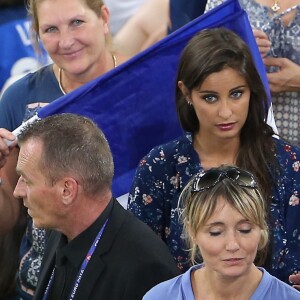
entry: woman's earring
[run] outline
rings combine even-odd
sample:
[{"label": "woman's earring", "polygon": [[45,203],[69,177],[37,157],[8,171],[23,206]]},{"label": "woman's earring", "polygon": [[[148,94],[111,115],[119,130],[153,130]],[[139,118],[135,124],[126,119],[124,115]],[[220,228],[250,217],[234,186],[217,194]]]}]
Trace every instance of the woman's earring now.
[{"label": "woman's earring", "polygon": [[192,104],[192,103],[189,98],[186,97],[185,100],[186,98],[187,104],[191,106]]}]

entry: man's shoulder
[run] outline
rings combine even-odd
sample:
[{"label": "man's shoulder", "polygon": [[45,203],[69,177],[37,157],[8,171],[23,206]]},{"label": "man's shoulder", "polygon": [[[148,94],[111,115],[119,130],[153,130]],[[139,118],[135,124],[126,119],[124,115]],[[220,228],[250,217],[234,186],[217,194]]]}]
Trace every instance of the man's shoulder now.
[{"label": "man's shoulder", "polygon": [[61,238],[62,234],[62,233],[59,232],[54,230],[47,230],[46,232],[45,230],[46,247],[46,248],[50,248],[54,247],[55,249],[57,246],[57,242],[58,244]]},{"label": "man's shoulder", "polygon": [[[119,272],[127,274],[128,280],[134,278],[137,280],[142,280],[142,278],[149,281],[148,289],[158,283],[173,277],[179,274],[179,271],[175,262],[166,245],[146,224],[139,220],[130,212],[121,207],[123,218],[121,215],[122,222],[113,238],[114,240],[110,257],[110,259],[114,258],[110,265],[112,268],[117,267]],[[154,276],[155,278],[150,279],[149,277]],[[144,273],[146,269],[148,273]]]},{"label": "man's shoulder", "polygon": [[147,256],[155,257],[158,253],[160,257],[164,257],[168,259],[171,258],[169,251],[165,243],[161,239],[150,227],[140,220],[133,215],[130,211],[126,210],[122,207],[123,213],[124,215],[123,222],[118,233],[119,238],[124,240],[125,244],[129,246],[130,252],[138,254],[142,252]]}]

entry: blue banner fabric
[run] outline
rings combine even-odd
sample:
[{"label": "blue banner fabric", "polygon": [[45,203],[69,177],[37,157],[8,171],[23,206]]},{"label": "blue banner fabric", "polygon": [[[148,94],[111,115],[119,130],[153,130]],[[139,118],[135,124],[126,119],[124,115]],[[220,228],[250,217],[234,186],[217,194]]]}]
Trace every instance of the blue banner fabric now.
[{"label": "blue banner fabric", "polygon": [[173,139],[182,133],[177,117],[175,106],[175,79],[180,54],[187,43],[197,32],[205,28],[225,27],[234,31],[244,39],[251,49],[258,69],[268,91],[268,84],[265,69],[254,38],[246,13],[242,10],[237,0],[228,0],[219,6],[182,27],[151,47],[147,49],[115,69],[46,106],[39,111],[38,116],[42,118],[49,115],[67,112],[84,115],[95,121],[104,132],[109,142],[114,157],[115,167],[115,175],[113,185],[113,193],[117,197],[128,192],[139,160],[155,146]]}]

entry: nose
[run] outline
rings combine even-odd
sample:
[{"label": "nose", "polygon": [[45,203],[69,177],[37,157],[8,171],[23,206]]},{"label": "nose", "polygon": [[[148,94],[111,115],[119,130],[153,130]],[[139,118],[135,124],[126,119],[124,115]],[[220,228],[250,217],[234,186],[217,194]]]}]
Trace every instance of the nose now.
[{"label": "nose", "polygon": [[61,29],[63,30],[60,30],[59,42],[59,46],[64,49],[70,49],[74,43],[74,39],[72,34],[71,31],[70,31],[66,29]]},{"label": "nose", "polygon": [[230,118],[232,114],[232,111],[231,106],[229,100],[225,99],[223,99],[218,103],[220,103],[218,116],[225,120],[226,120]]},{"label": "nose", "polygon": [[16,198],[24,198],[26,195],[24,184],[24,182],[23,182],[21,177],[20,176],[14,190],[13,195]]},{"label": "nose", "polygon": [[230,236],[228,236],[226,243],[226,250],[231,252],[235,252],[235,251],[239,250],[240,247],[237,239],[235,235],[234,234],[230,234]]}]

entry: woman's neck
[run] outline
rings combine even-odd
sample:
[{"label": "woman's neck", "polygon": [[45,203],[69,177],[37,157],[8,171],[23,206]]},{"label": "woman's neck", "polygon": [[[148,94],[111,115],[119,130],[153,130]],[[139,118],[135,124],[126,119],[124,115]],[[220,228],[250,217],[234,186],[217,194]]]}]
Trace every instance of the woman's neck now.
[{"label": "woman's neck", "polygon": [[193,136],[193,146],[198,155],[201,162],[201,166],[205,169],[209,169],[213,167],[218,167],[223,164],[232,165],[236,163],[237,156],[240,148],[240,138],[238,137],[227,139],[217,139],[202,137],[198,133]]},{"label": "woman's neck", "polygon": [[287,9],[300,4],[300,1],[298,0],[254,0],[258,3],[264,6],[271,8],[273,7],[276,2],[278,10],[273,12],[276,13],[280,13],[287,10]]},{"label": "woman's neck", "polygon": [[73,74],[54,64],[53,69],[61,89],[64,94],[68,93],[85,84],[86,83],[91,81],[100,76],[113,69],[125,60],[123,59],[122,55],[119,61],[119,55],[109,52],[106,52],[100,62],[93,65],[88,69],[84,72],[79,74]]},{"label": "woman's neck", "polygon": [[[260,4],[269,8],[270,8],[270,12],[275,15],[278,14],[282,13],[288,10],[288,9],[300,4],[300,0],[256,0],[256,2]],[[295,18],[297,14],[297,9],[293,9],[293,10],[286,14],[282,16],[281,17],[282,23],[283,21],[284,26],[288,26]]]},{"label": "woman's neck", "polygon": [[191,274],[191,279],[194,296],[196,300],[249,300],[251,296],[255,291],[259,284],[262,278],[263,273],[253,264],[247,272],[247,273],[240,276],[239,277],[229,278],[222,277],[222,275],[218,274],[214,271],[211,272],[205,267],[198,269]]}]

